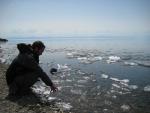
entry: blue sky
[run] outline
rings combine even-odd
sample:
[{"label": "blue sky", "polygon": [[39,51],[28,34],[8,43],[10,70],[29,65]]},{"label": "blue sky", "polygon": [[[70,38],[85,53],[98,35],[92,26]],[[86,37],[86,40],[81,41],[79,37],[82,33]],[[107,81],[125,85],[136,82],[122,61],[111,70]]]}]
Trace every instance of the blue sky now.
[{"label": "blue sky", "polygon": [[0,0],[0,36],[74,36],[109,35],[146,35],[150,33],[150,0]]}]

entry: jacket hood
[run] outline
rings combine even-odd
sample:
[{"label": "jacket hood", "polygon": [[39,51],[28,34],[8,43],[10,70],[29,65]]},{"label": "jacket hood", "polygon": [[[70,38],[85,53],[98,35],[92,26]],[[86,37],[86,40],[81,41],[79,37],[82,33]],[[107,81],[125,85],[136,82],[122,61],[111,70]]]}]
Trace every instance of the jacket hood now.
[{"label": "jacket hood", "polygon": [[31,45],[28,45],[24,43],[19,43],[18,45],[17,43],[17,47],[20,53],[31,53],[32,52],[32,48]]}]

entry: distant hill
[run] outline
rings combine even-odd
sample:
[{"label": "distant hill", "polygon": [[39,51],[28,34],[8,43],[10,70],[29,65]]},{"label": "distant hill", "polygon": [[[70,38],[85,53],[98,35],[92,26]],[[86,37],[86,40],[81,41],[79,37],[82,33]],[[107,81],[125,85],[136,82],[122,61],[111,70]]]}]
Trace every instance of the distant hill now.
[{"label": "distant hill", "polygon": [[3,42],[7,42],[9,40],[1,38],[0,37],[0,41]]}]

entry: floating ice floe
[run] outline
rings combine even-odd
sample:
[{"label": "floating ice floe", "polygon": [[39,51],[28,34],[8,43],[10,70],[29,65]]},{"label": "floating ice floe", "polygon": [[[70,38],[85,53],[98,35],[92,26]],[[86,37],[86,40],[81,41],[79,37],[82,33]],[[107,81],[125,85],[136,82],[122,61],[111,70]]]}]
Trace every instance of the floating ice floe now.
[{"label": "floating ice floe", "polygon": [[112,63],[117,62],[121,60],[121,58],[117,56],[109,56],[107,62],[108,63]]},{"label": "floating ice floe", "polygon": [[86,76],[85,76],[83,77],[85,80],[89,80],[91,78]]},{"label": "floating ice floe", "polygon": [[102,60],[102,57],[98,56],[96,57],[78,57],[77,59],[82,63],[88,64],[98,61]]},{"label": "floating ice floe", "polygon": [[112,101],[106,100],[103,102],[107,105],[111,105],[113,103],[111,102]]},{"label": "floating ice floe", "polygon": [[150,92],[150,85],[148,85],[144,87],[144,91],[146,92]]},{"label": "floating ice floe", "polygon": [[128,86],[129,88],[134,90],[138,88],[138,86],[136,85],[130,85]]},{"label": "floating ice floe", "polygon": [[81,88],[82,86],[82,88],[85,87],[84,85],[74,84],[74,86],[79,87]]},{"label": "floating ice floe", "polygon": [[82,75],[86,74],[80,70],[76,71],[78,72],[78,74]]},{"label": "floating ice floe", "polygon": [[55,104],[57,105],[56,106],[60,108],[65,111],[65,110],[69,110],[73,107],[69,104],[71,103],[59,102]]},{"label": "floating ice floe", "polygon": [[98,85],[96,88],[99,89],[102,87]]},{"label": "floating ice floe", "polygon": [[0,63],[5,63],[6,61],[6,59],[2,58],[0,58]]},{"label": "floating ice floe", "polygon": [[125,104],[121,106],[121,109],[124,111],[129,111],[130,110],[130,106],[129,105],[125,105]]},{"label": "floating ice floe", "polygon": [[68,79],[65,80],[68,82],[72,82],[72,80]]},{"label": "floating ice floe", "polygon": [[107,79],[108,77],[109,76],[105,74],[101,74],[101,78]]},{"label": "floating ice floe", "polygon": [[139,64],[132,62],[124,62],[125,65],[133,66],[137,66]]},{"label": "floating ice floe", "polygon": [[136,63],[140,66],[146,67],[150,67],[150,61],[136,61]]},{"label": "floating ice floe", "polygon": [[112,84],[112,86],[118,88],[122,88],[120,86],[116,84]]},{"label": "floating ice floe", "polygon": [[121,80],[117,78],[110,77],[110,79],[114,81],[127,83],[130,81],[127,79],[123,79]]},{"label": "floating ice floe", "polygon": [[83,53],[77,52],[70,52],[72,53],[67,53],[67,58],[72,58],[83,57],[87,56],[82,52]]},{"label": "floating ice floe", "polygon": [[113,95],[112,98],[115,99],[118,97],[115,95]]}]

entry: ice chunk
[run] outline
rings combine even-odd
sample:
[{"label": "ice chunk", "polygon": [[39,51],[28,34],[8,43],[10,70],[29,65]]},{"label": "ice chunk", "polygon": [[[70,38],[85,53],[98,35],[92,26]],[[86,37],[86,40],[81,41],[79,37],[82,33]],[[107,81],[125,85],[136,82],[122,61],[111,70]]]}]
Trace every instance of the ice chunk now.
[{"label": "ice chunk", "polygon": [[79,87],[86,87],[83,85],[74,84],[74,86]]},{"label": "ice chunk", "polygon": [[80,60],[81,63],[86,63],[87,64],[92,63],[97,61],[102,60],[102,57],[98,56],[97,57],[93,57],[89,56],[91,57],[79,57],[76,59]]},{"label": "ice chunk", "polygon": [[57,104],[56,102],[56,106],[57,106],[63,110],[69,110],[73,107],[69,104],[71,103],[58,102]]},{"label": "ice chunk", "polygon": [[150,61],[136,61],[136,63],[140,66],[146,67],[150,67]]},{"label": "ice chunk", "polygon": [[101,78],[107,79],[108,77],[109,76],[105,74],[101,74]]},{"label": "ice chunk", "polygon": [[61,64],[57,64],[58,70],[58,71],[62,70],[63,71],[68,71],[72,69],[70,68],[69,67],[67,64],[61,65]]},{"label": "ice chunk", "polygon": [[97,61],[102,60],[102,57],[98,56],[96,57],[89,57],[88,60],[92,62],[96,62]]},{"label": "ice chunk", "polygon": [[125,65],[133,66],[137,66],[139,64],[132,62],[124,62]]},{"label": "ice chunk", "polygon": [[6,59],[2,58],[0,58],[0,63],[5,63],[6,61]]},{"label": "ice chunk", "polygon": [[122,79],[124,80],[120,80],[120,82],[128,83],[130,81],[127,79]]},{"label": "ice chunk", "polygon": [[110,77],[111,80],[116,81],[121,81],[117,78]]},{"label": "ice chunk", "polygon": [[56,100],[58,98],[54,97],[48,97],[48,101],[51,102]]},{"label": "ice chunk", "polygon": [[75,90],[71,89],[71,91],[70,89],[71,93],[81,95],[82,93],[82,91],[80,90]]},{"label": "ice chunk", "polygon": [[86,80],[79,80],[76,82],[81,83],[86,83],[88,81]]},{"label": "ice chunk", "polygon": [[130,106],[128,105],[123,104],[121,107],[122,110],[125,111],[129,111],[130,110]]},{"label": "ice chunk", "polygon": [[109,110],[107,109],[103,109],[104,112]]},{"label": "ice chunk", "polygon": [[50,90],[48,91],[49,90],[43,92],[44,95],[49,95],[50,94]]},{"label": "ice chunk", "polygon": [[112,84],[112,86],[118,88],[122,88],[120,86],[116,84]]},{"label": "ice chunk", "polygon": [[85,76],[83,77],[85,80],[89,80],[91,78],[86,76]]},{"label": "ice chunk", "polygon": [[121,60],[121,58],[117,56],[109,56],[108,61],[107,59],[107,63],[112,63],[117,62]]},{"label": "ice chunk", "polygon": [[86,74],[80,70],[78,70],[78,73],[82,75]]},{"label": "ice chunk", "polygon": [[119,82],[128,83],[130,81],[128,79],[118,80],[120,79],[116,78],[110,77],[111,80]]},{"label": "ice chunk", "polygon": [[150,85],[148,85],[144,87],[144,91],[146,92],[150,92]]},{"label": "ice chunk", "polygon": [[100,89],[102,87],[98,85],[97,88],[98,89]]},{"label": "ice chunk", "polygon": [[88,58],[86,57],[80,57],[76,59],[80,60],[88,60]]},{"label": "ice chunk", "polygon": [[103,102],[107,105],[111,105],[113,103],[111,102],[112,101],[106,100]]},{"label": "ice chunk", "polygon": [[86,56],[85,53],[81,52],[83,53],[79,52],[69,52],[71,53],[67,53],[67,57],[69,58],[73,58],[84,57]]},{"label": "ice chunk", "polygon": [[112,98],[115,99],[118,97],[115,95],[113,95]]},{"label": "ice chunk", "polygon": [[135,89],[134,90],[138,88],[138,86],[136,85],[129,85],[130,90],[131,89]]},{"label": "ice chunk", "polygon": [[52,81],[56,84],[59,84],[60,82],[60,80],[54,80]]},{"label": "ice chunk", "polygon": [[65,80],[68,82],[72,82],[72,80],[68,79]]},{"label": "ice chunk", "polygon": [[73,58],[73,56],[74,58],[73,53],[67,53],[67,57],[69,58]]}]

